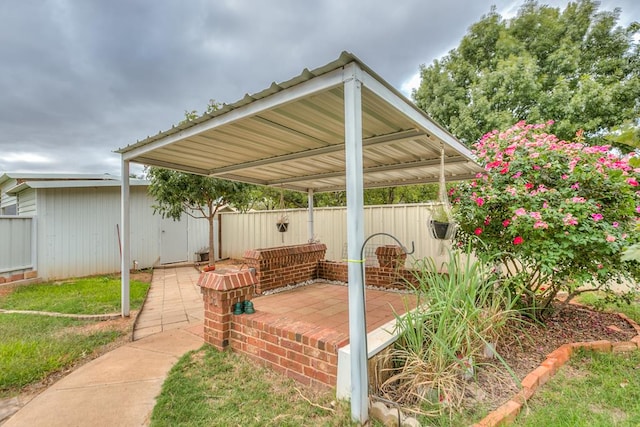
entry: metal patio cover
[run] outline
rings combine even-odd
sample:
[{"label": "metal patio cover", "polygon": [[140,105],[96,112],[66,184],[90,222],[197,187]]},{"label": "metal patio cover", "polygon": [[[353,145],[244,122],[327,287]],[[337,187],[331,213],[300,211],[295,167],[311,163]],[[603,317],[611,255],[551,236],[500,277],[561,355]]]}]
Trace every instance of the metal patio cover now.
[{"label": "metal patio cover", "polygon": [[447,181],[470,179],[480,170],[468,149],[353,55],[344,51],[337,60],[311,71],[305,69],[299,76],[281,83],[273,83],[269,88],[230,104],[225,104],[218,110],[118,150],[124,160],[209,176],[306,192],[336,191],[345,189],[345,122],[344,89],[345,69],[354,62],[358,67],[362,84],[362,160],[364,188],[383,187],[439,181],[441,146],[445,151]]},{"label": "metal patio cover", "polygon": [[305,70],[297,77],[269,88],[194,120],[119,150],[122,162],[122,309],[125,316],[129,314],[130,227],[129,218],[129,162],[135,162],[221,178],[308,192],[312,218],[313,192],[347,190],[347,241],[351,398],[352,420],[364,423],[368,418],[368,385],[363,264],[361,249],[364,245],[363,210],[363,188],[403,185],[440,181],[441,149],[445,152],[445,177],[449,181],[471,178],[481,170],[465,147],[352,54],[343,52],[337,60],[312,71]]}]

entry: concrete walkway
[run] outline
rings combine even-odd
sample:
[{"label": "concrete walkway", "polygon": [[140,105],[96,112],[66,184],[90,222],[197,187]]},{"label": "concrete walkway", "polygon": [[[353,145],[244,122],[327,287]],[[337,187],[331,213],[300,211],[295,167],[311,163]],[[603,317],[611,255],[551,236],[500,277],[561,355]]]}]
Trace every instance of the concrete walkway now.
[{"label": "concrete walkway", "polygon": [[154,270],[151,289],[134,331],[135,340],[112,351],[80,367],[38,395],[2,424],[3,427],[42,426],[54,427],[87,426],[143,426],[148,424],[155,400],[170,369],[183,354],[202,345],[202,325],[203,313],[201,295],[196,283],[199,274],[192,266]]}]

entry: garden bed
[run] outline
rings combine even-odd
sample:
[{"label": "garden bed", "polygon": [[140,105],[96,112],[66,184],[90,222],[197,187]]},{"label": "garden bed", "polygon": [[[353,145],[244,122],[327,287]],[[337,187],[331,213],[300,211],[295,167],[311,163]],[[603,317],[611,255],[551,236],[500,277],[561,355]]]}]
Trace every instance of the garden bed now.
[{"label": "garden bed", "polygon": [[[614,342],[629,341],[637,334],[634,328],[625,320],[615,313],[596,311],[580,306],[570,304],[566,308],[547,320],[542,324],[528,324],[523,326],[521,331],[498,343],[498,352],[520,380],[540,365],[552,351],[564,344],[580,342],[606,340]],[[483,366],[478,373],[478,389],[472,386],[468,393],[470,406],[479,404],[490,410],[496,408],[513,396],[519,389],[510,375],[496,360],[479,362],[489,362],[496,366]]]}]

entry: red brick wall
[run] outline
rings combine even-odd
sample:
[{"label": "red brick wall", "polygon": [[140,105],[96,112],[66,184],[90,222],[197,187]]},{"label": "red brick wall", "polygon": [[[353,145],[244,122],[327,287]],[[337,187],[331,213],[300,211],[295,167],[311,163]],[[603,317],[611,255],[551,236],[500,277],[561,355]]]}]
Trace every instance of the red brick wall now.
[{"label": "red brick wall", "polygon": [[266,291],[294,284],[300,283],[317,278],[318,261],[323,260],[326,252],[326,246],[322,244],[305,244],[301,245],[287,246],[272,248],[247,250],[244,255],[245,262],[251,268],[255,269],[257,281],[256,292],[260,294]]},{"label": "red brick wall", "polygon": [[[408,289],[408,283],[418,284],[411,269],[400,268],[365,266],[366,285],[379,287],[389,289]],[[318,262],[318,278],[335,281],[348,282],[348,267],[346,262],[340,262],[322,260]]]},{"label": "red brick wall", "polygon": [[321,326],[303,322],[292,322],[276,315],[265,313],[255,313],[257,314],[233,316],[231,336],[231,345],[232,349],[243,353],[262,364],[304,384],[319,387],[335,387],[337,380],[337,350],[348,342],[348,335]]}]

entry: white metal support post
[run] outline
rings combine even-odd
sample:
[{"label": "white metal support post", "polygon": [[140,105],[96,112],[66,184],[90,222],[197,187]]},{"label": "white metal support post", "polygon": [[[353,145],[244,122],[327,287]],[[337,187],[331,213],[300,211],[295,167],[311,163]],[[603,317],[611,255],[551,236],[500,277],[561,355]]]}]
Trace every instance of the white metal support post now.
[{"label": "white metal support post", "polygon": [[314,193],[313,189],[308,189],[308,242],[311,243],[314,241],[314,201],[313,197]]},{"label": "white metal support post", "polygon": [[129,162],[123,158],[121,162],[121,226],[120,230],[121,248],[121,313],[124,318],[130,315],[130,232],[130,199]]},{"label": "white metal support post", "polygon": [[347,237],[348,271],[349,327],[351,378],[351,416],[354,421],[364,424],[368,419],[368,381],[364,290],[364,280],[362,273],[361,249],[364,242],[363,174],[362,143],[362,98],[361,70],[354,62],[345,67],[344,74],[345,143],[345,149],[347,204]]}]

